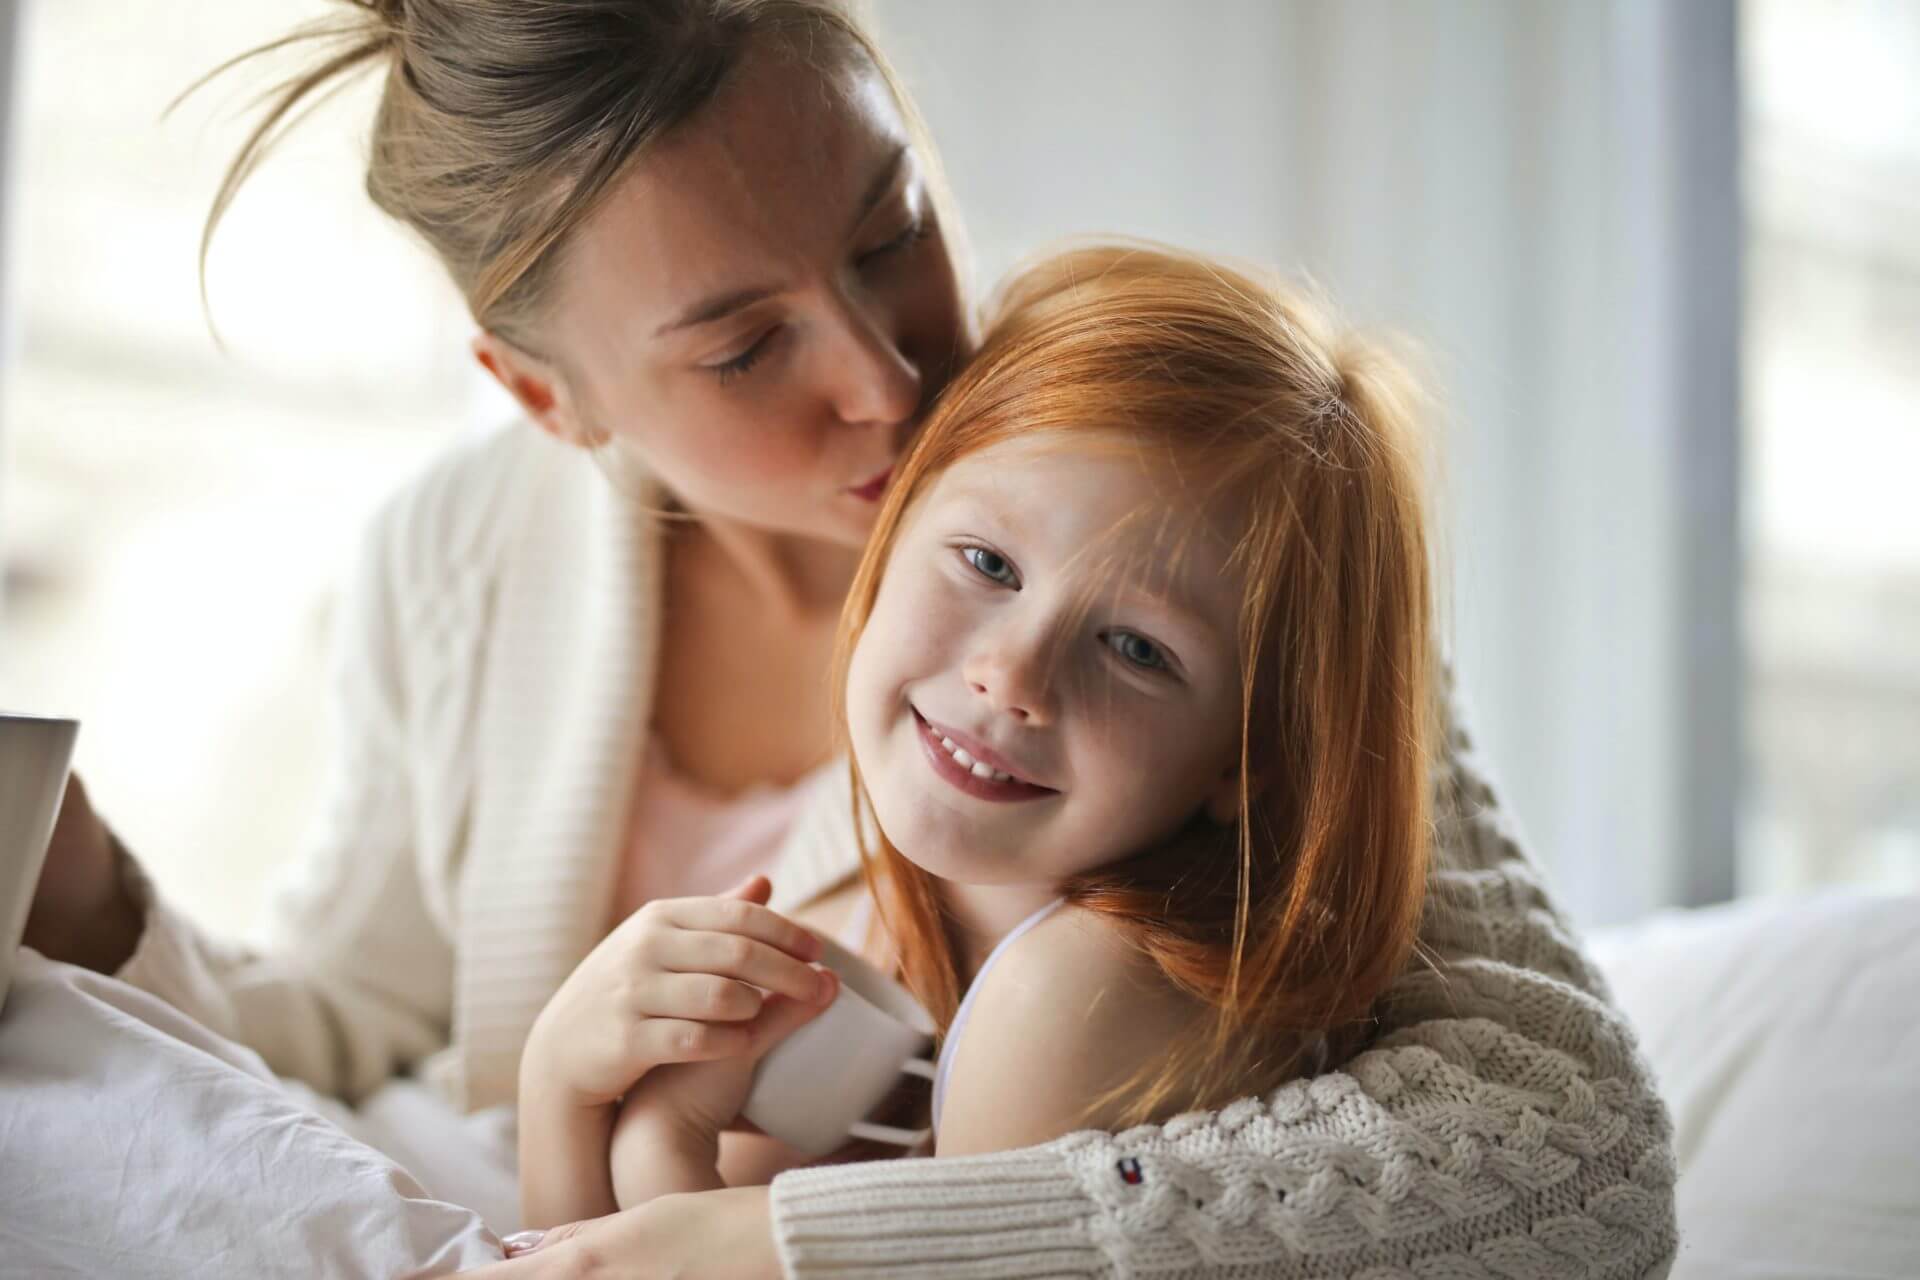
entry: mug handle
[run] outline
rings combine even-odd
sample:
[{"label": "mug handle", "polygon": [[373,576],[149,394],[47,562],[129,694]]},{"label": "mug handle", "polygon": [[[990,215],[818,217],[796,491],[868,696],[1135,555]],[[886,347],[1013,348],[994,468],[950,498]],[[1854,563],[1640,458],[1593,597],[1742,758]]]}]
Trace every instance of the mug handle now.
[{"label": "mug handle", "polygon": [[[883,1125],[861,1120],[849,1126],[849,1137],[903,1147],[918,1146],[932,1136],[932,1129],[915,1130]],[[925,1059],[908,1059],[901,1064],[901,1072],[931,1081],[937,1076],[937,1066]]]}]

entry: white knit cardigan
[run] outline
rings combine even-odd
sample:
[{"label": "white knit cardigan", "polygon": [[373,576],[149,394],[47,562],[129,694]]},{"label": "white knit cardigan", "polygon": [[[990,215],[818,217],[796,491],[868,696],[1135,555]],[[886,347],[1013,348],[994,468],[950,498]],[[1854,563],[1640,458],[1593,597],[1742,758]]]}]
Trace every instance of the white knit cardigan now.
[{"label": "white knit cardigan", "polygon": [[[139,880],[148,926],[122,975],[258,1052],[277,1071],[352,1100],[399,1071],[416,1071],[468,1108],[513,1101],[521,1046],[542,1004],[611,924],[608,905],[653,688],[661,585],[659,539],[644,475],[611,476],[588,457],[516,425],[453,453],[389,503],[376,520],[343,608],[336,680],[339,750],[313,837],[275,909],[275,945],[251,950],[208,939]],[[1671,1129],[1630,1031],[1543,890],[1457,734],[1442,784],[1441,850],[1421,933],[1427,958],[1391,989],[1377,1043],[1342,1070],[1225,1108],[1119,1134],[1081,1133],[1032,1149],[972,1157],[834,1166],[782,1174],[771,1189],[776,1238],[789,1276],[1421,1277],[1640,1276],[1663,1274],[1675,1247]],[[844,776],[828,770],[775,863],[776,906],[796,906],[842,882],[855,868]]]}]

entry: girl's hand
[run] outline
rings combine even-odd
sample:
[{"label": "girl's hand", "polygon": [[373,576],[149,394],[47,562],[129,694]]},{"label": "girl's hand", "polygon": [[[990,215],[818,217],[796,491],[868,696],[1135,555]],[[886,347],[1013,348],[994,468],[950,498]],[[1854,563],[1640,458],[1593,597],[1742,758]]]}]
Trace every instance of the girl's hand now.
[{"label": "girl's hand", "polygon": [[654,1066],[743,1056],[756,1050],[755,1022],[769,991],[808,1006],[822,1006],[834,991],[831,977],[809,966],[821,953],[820,941],[807,930],[765,907],[771,885],[764,876],[755,876],[723,895],[653,901],[616,927],[573,972],[537,1018],[525,1052],[526,1065],[546,1089],[581,1107],[598,1107],[621,1097]]},{"label": "girl's hand", "polygon": [[[667,1065],[651,1073],[628,1093],[623,1110],[647,1112],[660,1117],[669,1117],[676,1130],[710,1140],[734,1126],[747,1099],[759,1060],[796,1030],[825,1010],[832,998],[805,1004],[778,995],[768,1000],[761,1014],[750,1027],[751,1041],[743,1053],[722,1059]],[[830,970],[824,972],[830,983],[836,982]]]},{"label": "girl's hand", "polygon": [[91,806],[78,774],[69,776],[23,936],[23,943],[50,958],[110,974],[124,964],[136,945],[144,922],[122,877],[112,834]]},{"label": "girl's hand", "polygon": [[536,1243],[520,1244],[521,1237],[510,1237],[509,1259],[468,1273],[477,1280],[676,1280],[696,1276],[706,1280],[781,1280],[782,1272],[773,1238],[767,1187],[744,1187],[662,1197],[622,1213],[550,1229]]},{"label": "girl's hand", "polygon": [[827,1007],[826,1003],[809,1006],[777,995],[770,997],[754,1024],[754,1042],[747,1054],[714,1061],[665,1065],[652,1071],[626,1095],[607,1147],[615,1204],[633,1207],[667,1194],[725,1187],[729,1170],[723,1170],[721,1134],[736,1122],[750,1092],[758,1059]]}]

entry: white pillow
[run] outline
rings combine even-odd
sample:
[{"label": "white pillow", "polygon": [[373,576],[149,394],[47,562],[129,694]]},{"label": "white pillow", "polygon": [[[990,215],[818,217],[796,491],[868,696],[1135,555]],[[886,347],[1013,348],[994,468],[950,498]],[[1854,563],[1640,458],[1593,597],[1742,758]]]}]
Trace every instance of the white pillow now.
[{"label": "white pillow", "polygon": [[402,1168],[295,1101],[253,1054],[215,1036],[163,1003],[128,986],[22,951],[0,1025],[0,1271],[8,1275],[146,1277],[267,1276],[390,1277],[442,1275],[501,1257],[498,1241],[473,1211],[429,1198]]},{"label": "white pillow", "polygon": [[1592,950],[1635,1026],[1673,1114],[1680,1171],[1676,1194],[1681,1243],[1672,1277],[1913,1278],[1920,1268],[1920,898],[1839,893],[1798,900],[1767,900],[1655,917],[1640,925],[1595,935]]}]

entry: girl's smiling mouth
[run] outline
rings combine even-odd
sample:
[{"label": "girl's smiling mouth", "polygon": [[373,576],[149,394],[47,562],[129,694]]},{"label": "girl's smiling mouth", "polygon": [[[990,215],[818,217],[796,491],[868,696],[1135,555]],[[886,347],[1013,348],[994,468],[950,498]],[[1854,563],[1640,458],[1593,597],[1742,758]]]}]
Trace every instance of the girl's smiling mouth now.
[{"label": "girl's smiling mouth", "polygon": [[1057,790],[1027,781],[1003,766],[1010,763],[975,740],[928,721],[917,709],[910,707],[920,743],[933,771],[955,788],[973,797],[994,802],[1016,802],[1060,794]]}]

